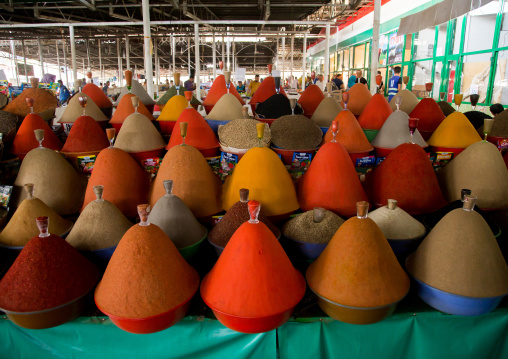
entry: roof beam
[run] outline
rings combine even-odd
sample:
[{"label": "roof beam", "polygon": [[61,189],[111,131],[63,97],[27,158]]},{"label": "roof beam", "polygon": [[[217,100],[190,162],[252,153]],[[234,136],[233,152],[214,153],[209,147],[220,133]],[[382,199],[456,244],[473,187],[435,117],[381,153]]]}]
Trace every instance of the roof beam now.
[{"label": "roof beam", "polygon": [[91,0],[91,2],[90,2],[87,0],[79,0],[79,2],[86,6],[89,9],[93,11],[97,10],[96,9],[95,4],[95,0]]}]

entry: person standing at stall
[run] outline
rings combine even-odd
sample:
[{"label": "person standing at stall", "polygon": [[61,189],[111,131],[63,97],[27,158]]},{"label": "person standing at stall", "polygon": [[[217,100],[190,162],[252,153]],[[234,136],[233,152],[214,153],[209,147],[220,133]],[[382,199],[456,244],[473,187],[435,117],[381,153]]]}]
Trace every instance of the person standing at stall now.
[{"label": "person standing at stall", "polygon": [[391,77],[388,84],[389,85],[388,92],[388,101],[392,101],[391,100],[397,93],[397,92],[401,90],[402,84],[402,79],[400,75],[401,73],[401,67],[399,66],[395,66],[393,70],[395,75]]}]

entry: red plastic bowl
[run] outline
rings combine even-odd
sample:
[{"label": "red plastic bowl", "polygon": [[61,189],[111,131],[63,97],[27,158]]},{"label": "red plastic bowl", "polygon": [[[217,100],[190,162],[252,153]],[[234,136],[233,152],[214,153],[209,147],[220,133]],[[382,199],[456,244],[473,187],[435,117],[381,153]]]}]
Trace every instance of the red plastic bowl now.
[{"label": "red plastic bowl", "polygon": [[464,150],[464,148],[450,148],[433,146],[429,146],[430,150],[431,153],[440,152],[450,152],[454,153],[453,159],[454,158]]},{"label": "red plastic bowl", "polygon": [[167,135],[171,135],[173,130],[176,123],[176,121],[159,121],[158,120],[161,131],[161,133]]},{"label": "red plastic bowl", "polygon": [[285,323],[291,317],[294,307],[284,312],[269,316],[256,318],[248,317],[240,317],[228,314],[215,309],[211,308],[218,320],[225,326],[235,331],[243,333],[251,334],[264,333],[276,329]]},{"label": "red plastic bowl", "polygon": [[158,332],[166,329],[172,326],[181,320],[187,312],[190,306],[193,295],[190,298],[178,306],[167,312],[153,316],[144,318],[128,318],[116,316],[108,313],[99,307],[98,302],[94,302],[99,310],[108,316],[115,325],[126,332],[137,334],[148,334]]},{"label": "red plastic bowl", "polygon": [[309,153],[314,155],[318,149],[319,148],[307,150],[289,150],[280,148],[272,147],[272,150],[276,153],[281,155],[282,161],[285,165],[291,165],[293,158],[294,153]]},{"label": "red plastic bowl", "polygon": [[220,153],[220,146],[215,147],[206,149],[198,149],[205,158],[214,157],[218,156]]},{"label": "red plastic bowl", "polygon": [[490,136],[491,135],[487,136],[487,140],[493,144],[497,147],[498,145],[498,141],[501,141],[507,139],[506,137]]},{"label": "red plastic bowl", "polygon": [[352,161],[354,166],[356,167],[356,160],[364,157],[369,156],[370,151],[366,152],[350,153],[348,153]]},{"label": "red plastic bowl", "polygon": [[150,158],[157,158],[162,157],[163,151],[164,151],[164,147],[162,148],[149,151],[135,152],[129,152],[129,156],[130,154],[136,161],[140,162],[143,160]]},{"label": "red plastic bowl", "polygon": [[381,158],[386,157],[394,150],[393,148],[389,148],[375,147],[374,149],[376,158]]}]

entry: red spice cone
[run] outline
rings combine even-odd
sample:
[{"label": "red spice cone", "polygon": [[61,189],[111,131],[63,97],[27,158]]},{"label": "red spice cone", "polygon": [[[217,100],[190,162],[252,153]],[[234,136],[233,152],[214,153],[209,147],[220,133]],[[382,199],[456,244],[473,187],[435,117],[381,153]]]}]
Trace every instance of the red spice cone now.
[{"label": "red spice cone", "polygon": [[393,111],[385,98],[382,94],[375,94],[368,103],[364,109],[359,117],[358,121],[362,129],[380,130],[386,120]]},{"label": "red spice cone", "polygon": [[[228,92],[224,75],[218,75],[214,81],[203,103],[204,106],[214,106],[221,97]],[[240,102],[243,106],[245,103],[241,97],[234,86],[230,86],[229,93],[233,94]]]},{"label": "red spice cone", "polygon": [[368,174],[365,183],[365,189],[370,200],[378,207],[386,205],[389,199],[394,199],[398,201],[398,206],[407,212],[413,215],[432,212],[437,210],[447,204],[441,192],[435,173],[428,156],[420,146],[415,144],[406,143],[395,148],[381,164],[381,165]]},{"label": "red spice cone", "polygon": [[102,109],[103,108],[109,108],[113,106],[112,102],[109,99],[103,91],[96,85],[92,83],[88,83],[83,87],[82,92],[89,96],[98,107]]},{"label": "red spice cone", "polygon": [[186,144],[194,147],[200,150],[214,148],[218,148],[219,144],[218,139],[211,128],[200,114],[194,108],[185,108],[180,115],[177,120],[171,135],[170,140],[166,148],[168,150],[177,145],[181,145],[183,140],[182,139],[180,131],[180,123],[184,122],[188,122],[187,135],[185,142]]},{"label": "red spice cone", "polygon": [[350,217],[356,215],[356,202],[361,201],[369,201],[361,184],[355,169],[348,154],[343,145],[337,142],[329,142],[322,146],[317,153],[306,172],[300,179],[297,186],[297,192],[300,206],[303,211],[307,211],[311,210],[315,207],[321,207],[334,212],[340,216],[345,217]]},{"label": "red spice cone", "polygon": [[[131,97],[136,96],[132,94],[125,94],[122,98],[116,109],[113,114],[112,118],[109,122],[110,124],[117,123],[123,123],[127,117],[131,114],[135,112],[135,109],[132,103]],[[140,101],[138,106],[137,111],[150,119],[150,121],[154,121],[155,119],[142,102]]]},{"label": "red spice cone", "polygon": [[[265,101],[271,96],[276,94],[275,83],[274,77],[268,75],[263,81],[258,88],[252,97],[249,103],[251,105],[255,105],[256,103],[260,103]],[[280,94],[287,96],[282,86],[280,86]]]},{"label": "red spice cone", "polygon": [[[353,86],[349,91],[349,100],[347,105],[347,109],[351,111],[354,115],[359,116],[363,111],[371,99],[372,95],[366,86],[358,83]],[[341,105],[344,109],[344,104],[342,101]]]},{"label": "red spice cone", "polygon": [[294,268],[279,242],[265,224],[261,222],[256,224],[245,222],[233,235],[213,268],[204,278],[201,287],[201,295],[206,304],[212,308],[228,315],[246,318],[260,318],[281,313],[291,309],[301,300],[305,291],[305,281],[302,275]]},{"label": "red spice cone", "polygon": [[[336,116],[335,120],[339,122],[339,131],[336,140],[344,146],[348,153],[354,153],[369,152],[373,150],[373,149],[362,129],[353,114],[348,110],[343,110]],[[333,140],[332,130],[331,132],[331,125],[324,137],[324,143],[329,142]]]},{"label": "red spice cone", "polygon": [[94,165],[94,169],[88,183],[85,195],[85,199],[81,211],[92,201],[97,199],[92,186],[100,185],[104,186],[103,198],[114,204],[126,217],[133,218],[137,216],[137,205],[141,203],[146,203],[148,198],[148,193],[150,186],[150,177],[130,155],[122,150],[115,148],[106,148],[100,152]]},{"label": "red spice cone", "polygon": [[441,123],[445,118],[445,116],[439,106],[434,99],[430,98],[423,98],[410,113],[410,118],[419,118],[418,127],[419,132],[434,132]]},{"label": "red spice cone", "polygon": [[62,148],[62,144],[58,138],[53,132],[46,122],[39,115],[34,113],[35,114],[28,114],[23,121],[12,143],[11,152],[17,155],[24,155],[33,149],[38,147],[39,143],[35,137],[34,130],[39,129],[44,130],[44,140],[42,143],[44,147],[55,150],[59,150]]},{"label": "red spice cone", "polygon": [[97,122],[91,116],[81,116],[76,119],[69,133],[69,135],[61,151],[64,153],[74,153],[95,151],[99,151],[109,146],[109,142],[105,133]]},{"label": "red spice cone", "polygon": [[310,118],[315,111],[319,104],[325,97],[323,93],[320,88],[316,85],[309,85],[304,91],[301,95],[298,101],[304,111],[304,114]]}]

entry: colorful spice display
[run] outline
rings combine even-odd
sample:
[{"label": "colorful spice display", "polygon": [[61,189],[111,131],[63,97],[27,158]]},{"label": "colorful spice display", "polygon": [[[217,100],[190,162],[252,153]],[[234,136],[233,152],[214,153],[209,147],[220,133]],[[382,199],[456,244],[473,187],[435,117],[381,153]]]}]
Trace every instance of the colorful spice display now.
[{"label": "colorful spice display", "polygon": [[181,145],[183,142],[180,129],[180,123],[184,122],[188,123],[187,128],[187,135],[185,139],[185,144],[192,146],[200,150],[215,148],[219,148],[219,145],[217,137],[213,131],[201,115],[194,108],[186,108],[181,114],[178,119],[171,135],[170,140],[166,148],[168,150],[175,146]]},{"label": "colorful spice display", "polygon": [[82,93],[86,94],[99,108],[108,108],[113,107],[113,103],[111,101],[103,91],[96,85],[92,83],[88,83],[82,88]]},{"label": "colorful spice display", "polygon": [[[222,126],[219,127],[218,132],[219,141],[222,145],[238,149],[250,149],[259,145],[259,140],[257,137],[257,130],[256,126],[260,121],[249,119],[235,119]],[[271,141],[271,134],[270,127],[266,124],[264,131],[264,135],[262,141],[263,145],[268,146]]]},{"label": "colorful spice display", "polygon": [[44,140],[42,143],[43,147],[58,151],[63,148],[61,142],[48,125],[39,115],[34,113],[35,114],[28,114],[23,121],[17,132],[11,147],[11,153],[24,157],[29,152],[33,149],[39,147],[39,143],[34,134],[34,130],[41,129],[44,131]]},{"label": "colorful spice display", "polygon": [[226,93],[220,98],[206,117],[209,120],[225,121],[229,121],[243,117],[242,112],[242,106],[234,95],[230,93]]},{"label": "colorful spice display", "polygon": [[[249,102],[249,104],[254,106],[258,103],[265,102],[267,99],[276,94],[275,82],[274,77],[268,76],[263,80]],[[287,97],[287,96],[282,86],[280,86],[279,90],[279,94],[283,95],[283,96]]]},{"label": "colorful spice display", "polygon": [[20,118],[23,118],[31,112],[31,110],[26,101],[27,98],[32,98],[34,101],[33,111],[41,116],[45,120],[49,120],[54,114],[57,104],[57,99],[49,90],[43,89],[38,87],[38,79],[35,87],[25,89],[22,93],[4,107],[3,110],[12,113]]},{"label": "colorful spice display", "polygon": [[176,122],[181,113],[188,107],[188,103],[183,95],[175,95],[170,98],[162,110],[156,121],[172,121]]},{"label": "colorful spice display", "polygon": [[[159,105],[166,105],[173,97],[177,95],[184,96],[185,88],[184,86],[180,86],[180,88],[178,91],[175,85],[168,90],[164,93],[164,95],[160,97],[156,104]],[[191,105],[201,105],[201,102],[194,96],[193,96],[191,101]],[[187,100],[186,102],[186,107],[187,105]]]},{"label": "colorful spice display", "polygon": [[[218,102],[221,97],[228,92],[224,75],[218,75],[214,81],[203,103],[208,114],[214,105]],[[241,105],[245,104],[244,100],[241,97],[234,86],[230,86],[229,93],[233,94],[237,98]]]},{"label": "colorful spice display", "polygon": [[[352,86],[348,91],[349,95],[349,100],[347,104],[347,109],[357,116],[361,115],[361,114],[367,105],[370,101],[372,97],[372,95],[369,90],[365,85],[359,83]],[[345,108],[344,102],[341,102],[341,106]]]},{"label": "colorful spice display", "polygon": [[164,148],[166,144],[161,135],[153,124],[147,117],[140,113],[133,113],[126,118],[118,135],[115,141],[115,147],[123,150],[129,153],[155,150]]},{"label": "colorful spice display", "polygon": [[71,98],[58,122],[61,123],[74,123],[77,119],[79,117],[83,115],[83,108],[80,103],[79,100],[80,97],[86,97],[87,99],[85,110],[86,115],[92,117],[95,121],[100,122],[107,121],[109,120],[100,109],[88,95],[82,92],[78,92]]},{"label": "colorful spice display", "polygon": [[[372,151],[373,148],[353,114],[348,110],[342,110],[337,117],[334,119],[339,122],[339,131],[336,140],[344,146],[348,153],[363,153]],[[324,137],[324,142],[330,142],[333,137],[330,125],[330,127]]]},{"label": "colorful spice display", "polygon": [[304,112],[304,114],[310,118],[313,115],[319,104],[325,97],[323,93],[320,88],[316,85],[309,85],[304,91],[301,95],[298,101],[302,108]]},{"label": "colorful spice display", "polygon": [[319,104],[312,116],[311,119],[315,124],[321,127],[329,127],[333,121],[336,117],[343,109],[339,103],[335,99],[331,97],[325,97]]},{"label": "colorful spice display", "polygon": [[[255,109],[255,113],[259,118],[270,119],[276,119],[283,116],[292,114],[290,102],[288,98],[284,95],[280,93],[281,94],[275,94],[271,96],[262,102],[258,102]],[[296,105],[294,112],[296,114],[302,114],[303,112],[302,108]],[[254,96],[256,95],[259,90],[258,88]]]},{"label": "colorful spice display", "polygon": [[[382,94],[376,94],[372,96],[372,97],[364,108],[359,117],[358,121],[362,129],[380,130],[387,119],[393,112],[390,106],[385,98]],[[350,103],[348,101],[348,107],[350,107]]]},{"label": "colorful spice display", "polygon": [[428,141],[428,144],[432,146],[450,148],[465,148],[472,144],[482,140],[473,126],[469,121],[465,115],[460,112],[454,112],[443,120],[443,121],[434,132]]},{"label": "colorful spice display", "polygon": [[132,80],[131,86],[132,86],[130,92],[126,85],[122,87],[120,94],[115,105],[118,107],[122,100],[125,95],[130,95],[137,96],[142,104],[146,106],[155,104],[155,102],[151,96],[147,92],[140,83],[136,80]]},{"label": "colorful spice display", "polygon": [[[111,119],[109,122],[111,124],[122,124],[129,115],[133,114],[136,110],[133,105],[131,98],[136,95],[130,94],[125,94],[122,98],[118,103],[116,110],[115,110]],[[137,112],[147,117],[151,121],[155,121],[152,115],[141,101],[139,104],[137,108]]]},{"label": "colorful spice display", "polygon": [[274,121],[270,127],[272,142],[276,147],[293,150],[303,150],[314,149],[318,147],[322,141],[322,131],[312,120],[302,115],[286,115],[288,116],[283,116]]},{"label": "colorful spice display", "polygon": [[[383,126],[371,143],[374,147],[379,148],[393,149],[402,144],[410,142],[410,133],[408,127],[409,116],[404,111],[395,111],[388,117]],[[428,146],[417,128],[413,136],[413,142],[424,148]]]},{"label": "colorful spice display", "polygon": [[61,151],[63,153],[77,153],[84,152],[99,151],[109,146],[109,142],[104,131],[96,121],[91,116],[79,116],[76,120],[70,131],[67,139]]},{"label": "colorful spice display", "polygon": [[400,110],[407,113],[409,115],[417,105],[419,102],[418,98],[410,91],[406,89],[402,89],[404,90],[399,91],[391,100],[389,103],[393,111],[397,111],[396,101],[396,97],[399,96],[403,99],[399,107]]}]

